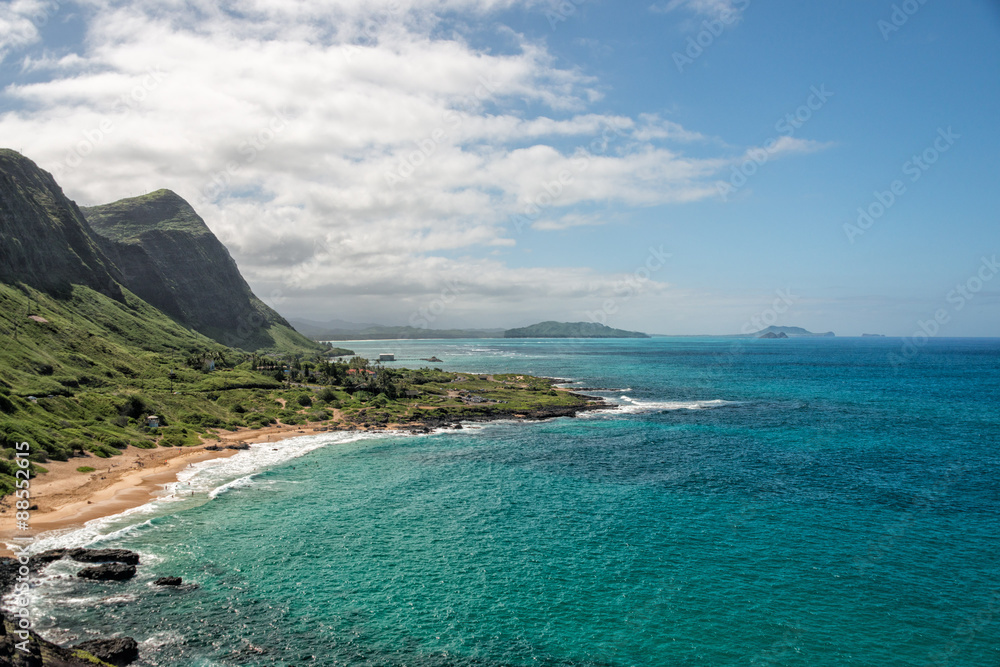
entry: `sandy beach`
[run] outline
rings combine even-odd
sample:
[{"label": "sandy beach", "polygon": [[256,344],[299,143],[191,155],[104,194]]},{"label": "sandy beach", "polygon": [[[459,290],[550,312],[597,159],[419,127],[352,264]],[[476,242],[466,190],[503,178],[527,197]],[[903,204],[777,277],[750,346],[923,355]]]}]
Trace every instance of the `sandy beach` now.
[{"label": "sandy beach", "polygon": [[[31,503],[38,506],[30,511],[30,532],[17,530],[13,495],[0,500],[0,550],[3,555],[12,555],[5,545],[15,537],[36,536],[53,531],[78,529],[91,520],[114,515],[149,502],[162,492],[166,484],[176,481],[178,473],[194,463],[235,455],[238,450],[224,448],[239,443],[253,444],[324,432],[312,427],[280,425],[256,430],[242,429],[238,431],[218,433],[220,440],[204,439],[200,446],[148,449],[128,448],[120,456],[101,458],[92,455],[73,458],[66,462],[50,461],[42,465],[49,471],[31,479]],[[76,470],[84,465],[94,468],[94,472],[82,473]],[[218,451],[205,448],[212,445],[224,447]]]}]

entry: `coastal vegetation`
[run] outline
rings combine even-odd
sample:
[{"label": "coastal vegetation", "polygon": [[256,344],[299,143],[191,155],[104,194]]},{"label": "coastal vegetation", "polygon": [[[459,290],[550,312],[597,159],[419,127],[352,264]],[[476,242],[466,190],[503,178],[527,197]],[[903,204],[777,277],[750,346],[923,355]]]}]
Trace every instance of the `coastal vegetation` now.
[{"label": "coastal vegetation", "polygon": [[[348,362],[332,361],[324,354],[308,356],[297,353],[248,354],[202,341],[202,347],[169,348],[182,342],[160,339],[154,349],[92,334],[49,309],[43,295],[34,295],[33,312],[45,312],[50,326],[19,332],[18,343],[4,348],[0,374],[0,494],[10,493],[14,487],[16,442],[30,442],[33,473],[40,472],[40,462],[92,456],[105,458],[119,455],[126,448],[183,447],[199,445],[224,431],[255,430],[271,426],[309,426],[339,430],[395,428],[426,431],[434,427],[502,417],[537,418],[568,415],[600,405],[587,398],[554,388],[554,380],[520,375],[489,376],[429,369],[390,369],[356,356]],[[9,287],[4,286],[5,296],[12,300]],[[88,329],[100,325],[87,321]]]},{"label": "coastal vegetation", "polygon": [[253,295],[225,248],[185,201],[167,190],[82,211],[64,195],[51,176],[14,151],[0,151],[0,496],[15,489],[17,443],[30,443],[30,474],[44,474],[43,462],[81,457],[115,457],[127,448],[188,447],[219,439],[220,432],[309,425],[329,429],[409,428],[422,430],[463,421],[505,417],[537,418],[569,414],[596,405],[587,398],[556,390],[551,380],[521,376],[482,376],[428,369],[389,369],[359,357],[338,361],[354,352],[309,340]]}]

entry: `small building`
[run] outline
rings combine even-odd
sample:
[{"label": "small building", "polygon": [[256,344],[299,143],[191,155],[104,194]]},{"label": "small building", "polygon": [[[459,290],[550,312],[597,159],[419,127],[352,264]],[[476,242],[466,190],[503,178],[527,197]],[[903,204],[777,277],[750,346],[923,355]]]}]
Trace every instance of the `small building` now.
[{"label": "small building", "polygon": [[406,390],[404,395],[408,398],[415,398],[420,396],[422,392],[415,390]]},{"label": "small building", "polygon": [[159,428],[160,424],[158,416],[154,415],[146,416],[146,426],[149,428]]},{"label": "small building", "polygon": [[388,353],[383,353],[379,355],[379,362],[395,361],[395,357],[394,354]]}]

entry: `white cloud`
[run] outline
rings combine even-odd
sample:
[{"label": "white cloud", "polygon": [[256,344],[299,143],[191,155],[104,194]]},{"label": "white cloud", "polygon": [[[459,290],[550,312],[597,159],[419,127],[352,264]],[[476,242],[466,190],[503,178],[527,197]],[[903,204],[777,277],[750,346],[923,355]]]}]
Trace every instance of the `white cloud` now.
[{"label": "white cloud", "polygon": [[[696,142],[711,144],[703,135],[650,112],[633,118],[592,112],[600,93],[587,73],[557,66],[545,48],[507,30],[503,49],[479,50],[438,22],[436,11],[456,11],[477,16],[533,0],[395,0],[391,2],[255,0],[249,3],[167,0],[128,2],[87,0],[88,33],[79,53],[28,58],[26,68],[46,79],[7,87],[3,94],[17,104],[0,116],[0,145],[15,145],[55,175],[70,195],[88,206],[168,186],[193,203],[236,257],[249,281],[296,313],[323,300],[372,295],[366,303],[391,307],[391,294],[400,294],[401,304],[431,298],[450,280],[469,285],[469,313],[520,300],[557,305],[611,291],[619,276],[574,268],[507,269],[500,257],[519,241],[510,217],[536,209],[534,230],[557,230],[599,223],[574,211],[573,206],[614,203],[635,208],[716,197],[715,179],[742,157],[691,157],[680,148]],[[814,144],[790,137],[779,146],[782,153],[807,152]]]},{"label": "white cloud", "polygon": [[0,4],[0,63],[12,52],[39,41],[39,27],[47,22],[52,9],[53,3],[46,0],[14,0]]},{"label": "white cloud", "polygon": [[667,13],[679,10],[685,10],[689,12],[714,18],[721,18],[736,15],[749,5],[749,0],[670,0],[664,4],[654,4],[649,8],[656,13]]},{"label": "white cloud", "polygon": [[575,213],[570,213],[557,218],[540,219],[532,225],[532,229],[540,231],[561,231],[577,227],[598,226],[606,224],[607,218],[604,216],[593,214],[584,215]]}]

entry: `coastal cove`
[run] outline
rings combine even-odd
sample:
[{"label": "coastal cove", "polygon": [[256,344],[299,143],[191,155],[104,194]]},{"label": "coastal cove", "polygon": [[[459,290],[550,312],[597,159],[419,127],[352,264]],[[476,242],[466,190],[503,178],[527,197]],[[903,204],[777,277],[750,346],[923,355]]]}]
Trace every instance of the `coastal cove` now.
[{"label": "coastal cove", "polygon": [[[900,343],[894,339],[748,340],[647,339],[612,341],[382,341],[349,345],[365,357],[392,352],[403,366],[436,356],[446,370],[488,374],[521,372],[564,379],[566,385],[619,406],[562,420],[481,423],[427,434],[324,432],[261,443],[226,458],[185,467],[166,496],[117,517],[92,522],[84,531],[52,536],[35,547],[83,546],[133,549],[143,557],[136,579],[128,582],[88,583],[73,579],[71,563],[55,563],[31,594],[41,635],[67,645],[87,638],[82,631],[133,636],[140,642],[140,665],[543,665],[747,664],[747,656],[789,665],[952,661],[964,665],[993,665],[998,637],[995,624],[967,635],[965,608],[990,609],[998,576],[991,518],[1000,507],[997,454],[986,447],[1000,435],[995,382],[1000,341],[935,340],[908,367],[894,372],[886,358]],[[153,579],[178,575],[195,588],[154,591]]]}]

